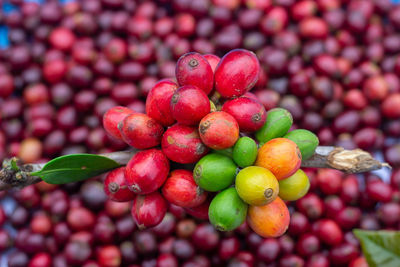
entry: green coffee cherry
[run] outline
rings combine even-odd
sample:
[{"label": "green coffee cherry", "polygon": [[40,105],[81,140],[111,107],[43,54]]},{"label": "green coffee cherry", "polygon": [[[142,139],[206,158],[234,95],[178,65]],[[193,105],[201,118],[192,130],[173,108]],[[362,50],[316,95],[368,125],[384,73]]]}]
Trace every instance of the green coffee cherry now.
[{"label": "green coffee cherry", "polygon": [[281,108],[275,108],[270,110],[269,110],[267,114],[267,118],[266,122],[261,129],[256,132],[255,135],[256,139],[261,143],[265,143],[275,138],[282,137],[285,135],[292,125],[293,121],[292,116],[288,110]]}]

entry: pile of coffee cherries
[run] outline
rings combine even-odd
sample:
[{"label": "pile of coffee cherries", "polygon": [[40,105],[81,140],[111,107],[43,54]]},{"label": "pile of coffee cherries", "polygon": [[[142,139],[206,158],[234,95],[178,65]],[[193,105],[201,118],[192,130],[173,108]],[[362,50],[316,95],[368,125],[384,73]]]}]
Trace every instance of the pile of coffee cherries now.
[{"label": "pile of coffee cherries", "polygon": [[[102,153],[127,149],[126,143],[107,136],[100,122],[104,112],[114,106],[123,105],[137,112],[145,113],[144,101],[149,91],[159,79],[174,77],[177,58],[190,51],[221,56],[234,48],[244,48],[255,52],[261,63],[260,76],[252,91],[268,111],[277,107],[287,109],[295,119],[292,128],[304,128],[317,134],[320,144],[382,151],[384,158],[393,168],[391,184],[376,175],[367,174],[356,177],[324,170],[316,171],[304,169],[311,183],[309,193],[299,201],[288,204],[291,220],[288,232],[278,239],[264,239],[248,229],[245,223],[234,232],[217,232],[214,227],[192,217],[183,219],[187,210],[170,203],[164,220],[155,228],[137,232],[130,214],[130,203],[109,201],[104,195],[102,177],[94,181],[57,186],[40,183],[14,192],[0,193],[0,199],[12,197],[16,200],[16,208],[0,214],[0,251],[3,256],[10,245],[14,248],[7,260],[8,266],[137,266],[174,266],[173,262],[187,266],[291,266],[295,265],[311,267],[336,265],[363,266],[358,243],[349,227],[367,229],[399,229],[400,147],[397,140],[400,136],[400,59],[400,7],[389,0],[195,0],[150,1],[132,0],[78,0],[62,5],[55,1],[43,1],[42,6],[32,1],[7,0],[19,9],[6,14],[0,11],[0,24],[7,26],[10,46],[0,52],[0,158],[18,156],[26,162],[44,162],[59,155],[74,153]],[[171,161],[172,169],[177,164]],[[11,225],[16,231],[9,231]]]},{"label": "pile of coffee cherries", "polygon": [[300,129],[288,132],[293,124],[292,116],[287,110],[280,108],[272,109],[267,112],[256,96],[248,92],[256,83],[260,74],[260,65],[254,53],[243,49],[235,49],[228,53],[221,59],[215,55],[203,55],[193,52],[185,54],[178,60],[176,67],[176,81],[169,79],[159,81],[149,92],[146,102],[146,114],[136,113],[126,107],[118,106],[112,108],[105,113],[103,120],[105,130],[113,137],[124,141],[132,147],[140,150],[130,160],[127,165],[110,172],[105,180],[105,190],[111,199],[118,201],[133,201],[132,214],[139,228],[153,227],[161,222],[167,211],[167,201],[186,210],[195,216],[208,220],[220,231],[231,231],[243,224],[247,216],[250,227],[262,237],[279,237],[288,229],[290,218],[289,210],[283,200],[292,201],[304,197],[310,186],[308,178],[300,168],[302,158],[306,159],[311,157],[319,143],[317,137],[309,131]]}]

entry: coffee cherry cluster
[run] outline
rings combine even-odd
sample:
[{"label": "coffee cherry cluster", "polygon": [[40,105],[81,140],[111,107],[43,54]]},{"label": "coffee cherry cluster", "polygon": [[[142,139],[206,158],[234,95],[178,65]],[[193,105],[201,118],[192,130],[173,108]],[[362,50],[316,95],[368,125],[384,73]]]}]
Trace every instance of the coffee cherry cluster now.
[{"label": "coffee cherry cluster", "polygon": [[139,150],[130,160],[126,166],[111,171],[105,180],[105,191],[112,200],[123,202],[133,200],[132,215],[140,229],[156,226],[162,221],[167,211],[167,202],[183,208],[190,214],[201,219],[209,219],[216,229],[223,231],[231,231],[242,225],[247,217],[249,226],[262,237],[277,237],[283,234],[289,225],[290,217],[288,209],[284,201],[293,201],[305,196],[310,185],[307,175],[300,169],[301,161],[310,157],[318,144],[318,138],[312,133],[306,130],[298,129],[290,131],[293,121],[292,115],[285,109],[277,108],[267,111],[255,95],[249,92],[257,82],[260,75],[260,63],[253,52],[242,49],[229,51],[222,59],[214,55],[203,55],[194,52],[185,54],[176,63],[176,80],[166,79],[159,81],[149,92],[146,102],[146,114],[136,113],[128,108],[120,106],[112,108],[105,113],[103,120],[104,127],[110,136],[123,141],[132,147]]}]

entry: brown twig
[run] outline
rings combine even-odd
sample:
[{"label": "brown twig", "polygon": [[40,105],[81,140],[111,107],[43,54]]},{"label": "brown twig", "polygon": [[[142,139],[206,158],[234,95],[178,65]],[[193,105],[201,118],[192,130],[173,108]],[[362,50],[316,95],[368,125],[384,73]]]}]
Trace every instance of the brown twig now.
[{"label": "brown twig", "polygon": [[[346,150],[339,147],[319,146],[312,157],[302,162],[302,167],[323,168],[327,168],[336,169],[348,173],[358,173],[367,172],[383,168],[384,167],[391,167],[386,163],[382,163],[374,159],[370,153],[359,149],[351,150]],[[40,170],[44,164],[22,164],[18,159],[13,158],[13,159],[3,161],[3,167],[0,171],[0,190],[6,190],[17,187],[21,188],[41,181],[39,177],[29,175],[31,172]],[[101,155],[109,158],[115,161],[121,165],[126,165],[133,155],[138,151],[133,150],[131,151],[124,151],[102,154]]]}]

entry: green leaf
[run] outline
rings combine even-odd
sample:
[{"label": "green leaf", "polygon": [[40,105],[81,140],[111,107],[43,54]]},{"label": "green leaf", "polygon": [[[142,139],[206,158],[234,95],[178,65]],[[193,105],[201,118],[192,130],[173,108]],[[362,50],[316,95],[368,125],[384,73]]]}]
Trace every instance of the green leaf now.
[{"label": "green leaf", "polygon": [[360,241],[363,252],[368,263],[370,267],[400,267],[400,231],[366,231],[357,229],[353,231],[356,236]]},{"label": "green leaf", "polygon": [[31,173],[31,175],[41,177],[46,183],[55,184],[62,184],[80,181],[99,175],[120,166],[118,163],[106,157],[92,154],[70,154],[72,155],[61,156],[50,161],[39,171]]}]

